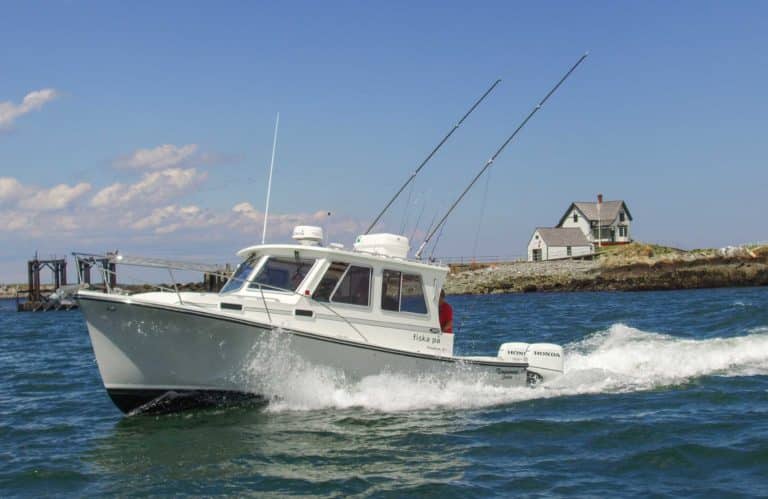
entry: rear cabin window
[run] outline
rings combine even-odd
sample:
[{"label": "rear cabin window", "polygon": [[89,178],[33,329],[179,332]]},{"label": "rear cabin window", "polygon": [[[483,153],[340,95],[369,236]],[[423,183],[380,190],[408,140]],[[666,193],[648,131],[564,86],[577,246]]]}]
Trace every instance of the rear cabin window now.
[{"label": "rear cabin window", "polygon": [[298,287],[304,279],[314,263],[315,260],[283,258],[270,257],[250,284],[249,288],[259,288],[260,284],[265,289],[289,291],[296,291]]},{"label": "rear cabin window", "polygon": [[398,271],[384,270],[383,273],[382,296],[382,300],[381,304],[382,310],[423,314],[427,313],[426,301],[425,301],[422,282],[419,275],[403,273]]},{"label": "rear cabin window", "polygon": [[319,301],[368,306],[370,302],[371,269],[340,262],[333,262],[329,267],[312,297]]},{"label": "rear cabin window", "polygon": [[402,281],[400,311],[421,314],[427,314],[427,309],[422,284],[420,276],[411,274],[403,274]]}]

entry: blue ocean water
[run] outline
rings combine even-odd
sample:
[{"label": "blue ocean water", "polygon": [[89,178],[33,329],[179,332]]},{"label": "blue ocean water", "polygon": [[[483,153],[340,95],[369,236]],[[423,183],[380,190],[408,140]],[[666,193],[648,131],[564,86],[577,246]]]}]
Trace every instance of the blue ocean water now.
[{"label": "blue ocean water", "polygon": [[535,388],[508,389],[442,380],[414,379],[383,375],[348,384],[330,382],[310,369],[291,378],[279,399],[266,405],[244,405],[157,416],[123,416],[113,405],[102,387],[82,317],[78,312],[16,313],[12,302],[0,303],[0,496],[202,495],[502,497],[531,496],[647,497],[651,496],[768,497],[768,287],[674,292],[536,294],[448,298],[455,310],[459,354],[495,354],[499,342],[510,340],[555,342],[565,345],[567,373],[561,380]]}]

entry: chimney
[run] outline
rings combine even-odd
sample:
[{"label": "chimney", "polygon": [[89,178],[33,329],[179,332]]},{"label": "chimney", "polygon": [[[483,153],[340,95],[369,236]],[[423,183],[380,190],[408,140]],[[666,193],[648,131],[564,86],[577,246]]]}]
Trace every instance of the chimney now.
[{"label": "chimney", "polygon": [[597,196],[597,200],[598,204],[601,204],[603,201],[603,196],[600,192]]}]

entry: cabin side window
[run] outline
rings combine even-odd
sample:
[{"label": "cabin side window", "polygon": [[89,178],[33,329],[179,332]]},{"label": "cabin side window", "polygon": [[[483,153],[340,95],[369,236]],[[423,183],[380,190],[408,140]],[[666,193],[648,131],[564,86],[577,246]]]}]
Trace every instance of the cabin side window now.
[{"label": "cabin side window", "polygon": [[368,306],[369,302],[371,273],[371,269],[352,265],[347,270],[344,276],[332,296],[331,301],[337,303],[341,303],[364,306]]},{"label": "cabin side window", "polygon": [[368,306],[370,302],[370,285],[372,272],[370,268],[357,266],[341,262],[332,262],[313,294],[313,299],[323,302],[329,302]]},{"label": "cabin side window", "polygon": [[382,296],[381,305],[382,310],[399,311],[401,273],[396,271],[384,270],[383,273]]},{"label": "cabin side window", "polygon": [[332,294],[346,270],[348,266],[348,264],[340,262],[332,262],[313,294],[313,299],[323,302],[329,302]]},{"label": "cabin side window", "polygon": [[420,275],[403,273],[398,271],[384,270],[383,273],[382,296],[381,306],[382,310],[423,314],[427,314],[427,308],[424,296],[422,281]]},{"label": "cabin side window", "polygon": [[252,289],[257,289],[261,286],[265,289],[269,290],[296,291],[313,265],[316,260],[270,257],[260,270],[249,286]]}]

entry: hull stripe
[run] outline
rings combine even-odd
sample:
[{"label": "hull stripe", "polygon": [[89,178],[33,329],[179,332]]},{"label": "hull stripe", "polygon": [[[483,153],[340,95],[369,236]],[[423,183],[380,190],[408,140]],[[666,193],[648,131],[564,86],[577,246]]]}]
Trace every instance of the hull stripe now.
[{"label": "hull stripe", "polygon": [[[516,363],[473,360],[464,358],[460,359],[418,353],[372,345],[368,345],[355,342],[292,329],[282,329],[287,333],[316,340],[369,350],[373,350],[391,354],[450,363],[458,363],[472,365],[507,368],[528,368],[528,363]],[[234,323],[257,327],[268,330],[274,330],[274,326],[254,321],[216,314],[200,310],[195,310],[164,305],[139,302],[127,302],[117,299],[109,299],[78,294],[75,298],[79,301],[89,301],[109,303],[119,303],[125,305],[167,311],[187,315],[192,315]]]}]

